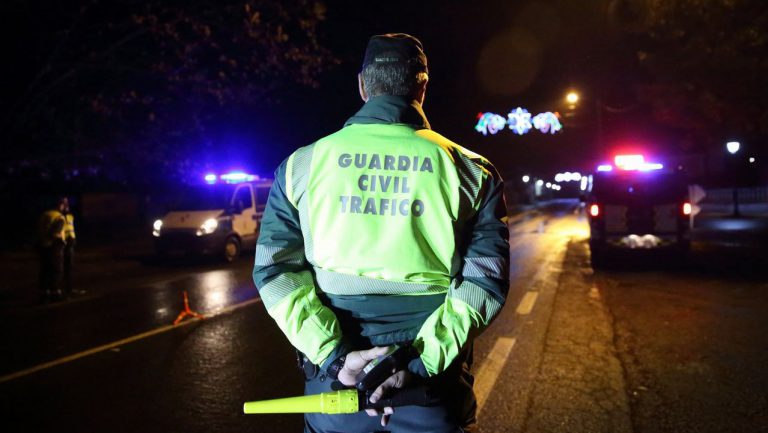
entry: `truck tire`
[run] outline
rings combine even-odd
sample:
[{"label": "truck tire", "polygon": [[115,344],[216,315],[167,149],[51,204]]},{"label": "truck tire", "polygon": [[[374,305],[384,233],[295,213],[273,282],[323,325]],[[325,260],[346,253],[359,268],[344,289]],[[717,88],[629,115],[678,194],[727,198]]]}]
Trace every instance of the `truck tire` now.
[{"label": "truck tire", "polygon": [[236,236],[231,236],[226,239],[224,246],[223,253],[223,259],[229,263],[233,262],[239,258],[241,251],[241,244],[239,240]]}]

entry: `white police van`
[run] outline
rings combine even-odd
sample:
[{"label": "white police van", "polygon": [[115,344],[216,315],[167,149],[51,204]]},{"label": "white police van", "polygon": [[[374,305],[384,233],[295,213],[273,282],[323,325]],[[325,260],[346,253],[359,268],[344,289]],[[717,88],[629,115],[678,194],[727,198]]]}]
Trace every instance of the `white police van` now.
[{"label": "white police van", "polygon": [[177,252],[206,254],[219,256],[230,263],[239,257],[242,250],[254,248],[258,237],[261,219],[273,181],[244,173],[235,172],[219,175],[210,174],[205,176],[206,184],[186,187],[170,206],[171,210],[153,224],[153,234],[156,254],[164,256]]}]

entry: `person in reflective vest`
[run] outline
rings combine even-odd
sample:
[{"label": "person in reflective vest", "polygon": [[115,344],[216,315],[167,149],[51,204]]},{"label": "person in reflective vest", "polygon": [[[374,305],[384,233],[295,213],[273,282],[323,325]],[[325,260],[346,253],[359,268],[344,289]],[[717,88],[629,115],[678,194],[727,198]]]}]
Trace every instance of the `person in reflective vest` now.
[{"label": "person in reflective vest", "polygon": [[64,296],[62,289],[62,281],[64,270],[65,228],[67,224],[65,213],[68,209],[68,201],[65,197],[57,201],[57,207],[44,212],[41,216],[38,223],[38,250],[40,267],[39,274],[41,297],[42,302],[61,300]]},{"label": "person in reflective vest", "polygon": [[428,407],[407,406],[375,412],[340,415],[306,414],[305,432],[377,432],[381,423],[390,432],[462,432],[474,422],[476,405],[471,384],[472,342],[498,315],[506,300],[509,283],[509,247],[502,179],[488,160],[433,131],[422,109],[428,78],[427,60],[420,41],[406,34],[384,34],[370,38],[357,84],[364,105],[340,130],[292,153],[277,169],[263,218],[256,251],[253,278],[267,311],[298,352],[306,379],[305,394],[328,392],[336,381],[351,387],[365,364],[394,345],[412,345],[416,355],[404,368],[393,373],[374,393],[373,399],[410,384],[426,384],[439,397],[439,403]]},{"label": "person in reflective vest", "polygon": [[74,256],[76,241],[76,237],[74,223],[74,217],[71,211],[68,198],[63,197],[61,203],[60,209],[64,218],[63,238],[64,242],[63,257],[63,289],[65,297],[69,297],[74,293],[81,294],[85,292],[81,290],[73,290],[72,279],[72,272],[74,261]]}]

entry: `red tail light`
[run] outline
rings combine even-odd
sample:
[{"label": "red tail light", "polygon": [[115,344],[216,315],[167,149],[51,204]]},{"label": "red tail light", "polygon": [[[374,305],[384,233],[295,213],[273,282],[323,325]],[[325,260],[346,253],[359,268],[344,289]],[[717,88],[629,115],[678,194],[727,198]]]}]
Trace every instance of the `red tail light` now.
[{"label": "red tail light", "polygon": [[686,216],[691,215],[692,210],[692,206],[691,203],[687,202],[684,202],[682,208],[682,214]]},{"label": "red tail light", "polygon": [[590,207],[590,208],[589,212],[592,217],[596,217],[599,216],[600,212],[600,209],[598,205],[596,204],[592,204]]}]

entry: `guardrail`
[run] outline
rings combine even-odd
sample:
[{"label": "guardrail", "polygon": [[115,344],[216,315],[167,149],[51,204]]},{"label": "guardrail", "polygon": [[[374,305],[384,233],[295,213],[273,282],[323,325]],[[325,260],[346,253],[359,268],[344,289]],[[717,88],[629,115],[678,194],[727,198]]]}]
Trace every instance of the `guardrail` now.
[{"label": "guardrail", "polygon": [[701,209],[700,215],[703,216],[751,216],[768,217],[768,187],[756,187],[754,188],[722,188],[706,190],[706,196],[697,204]]}]

